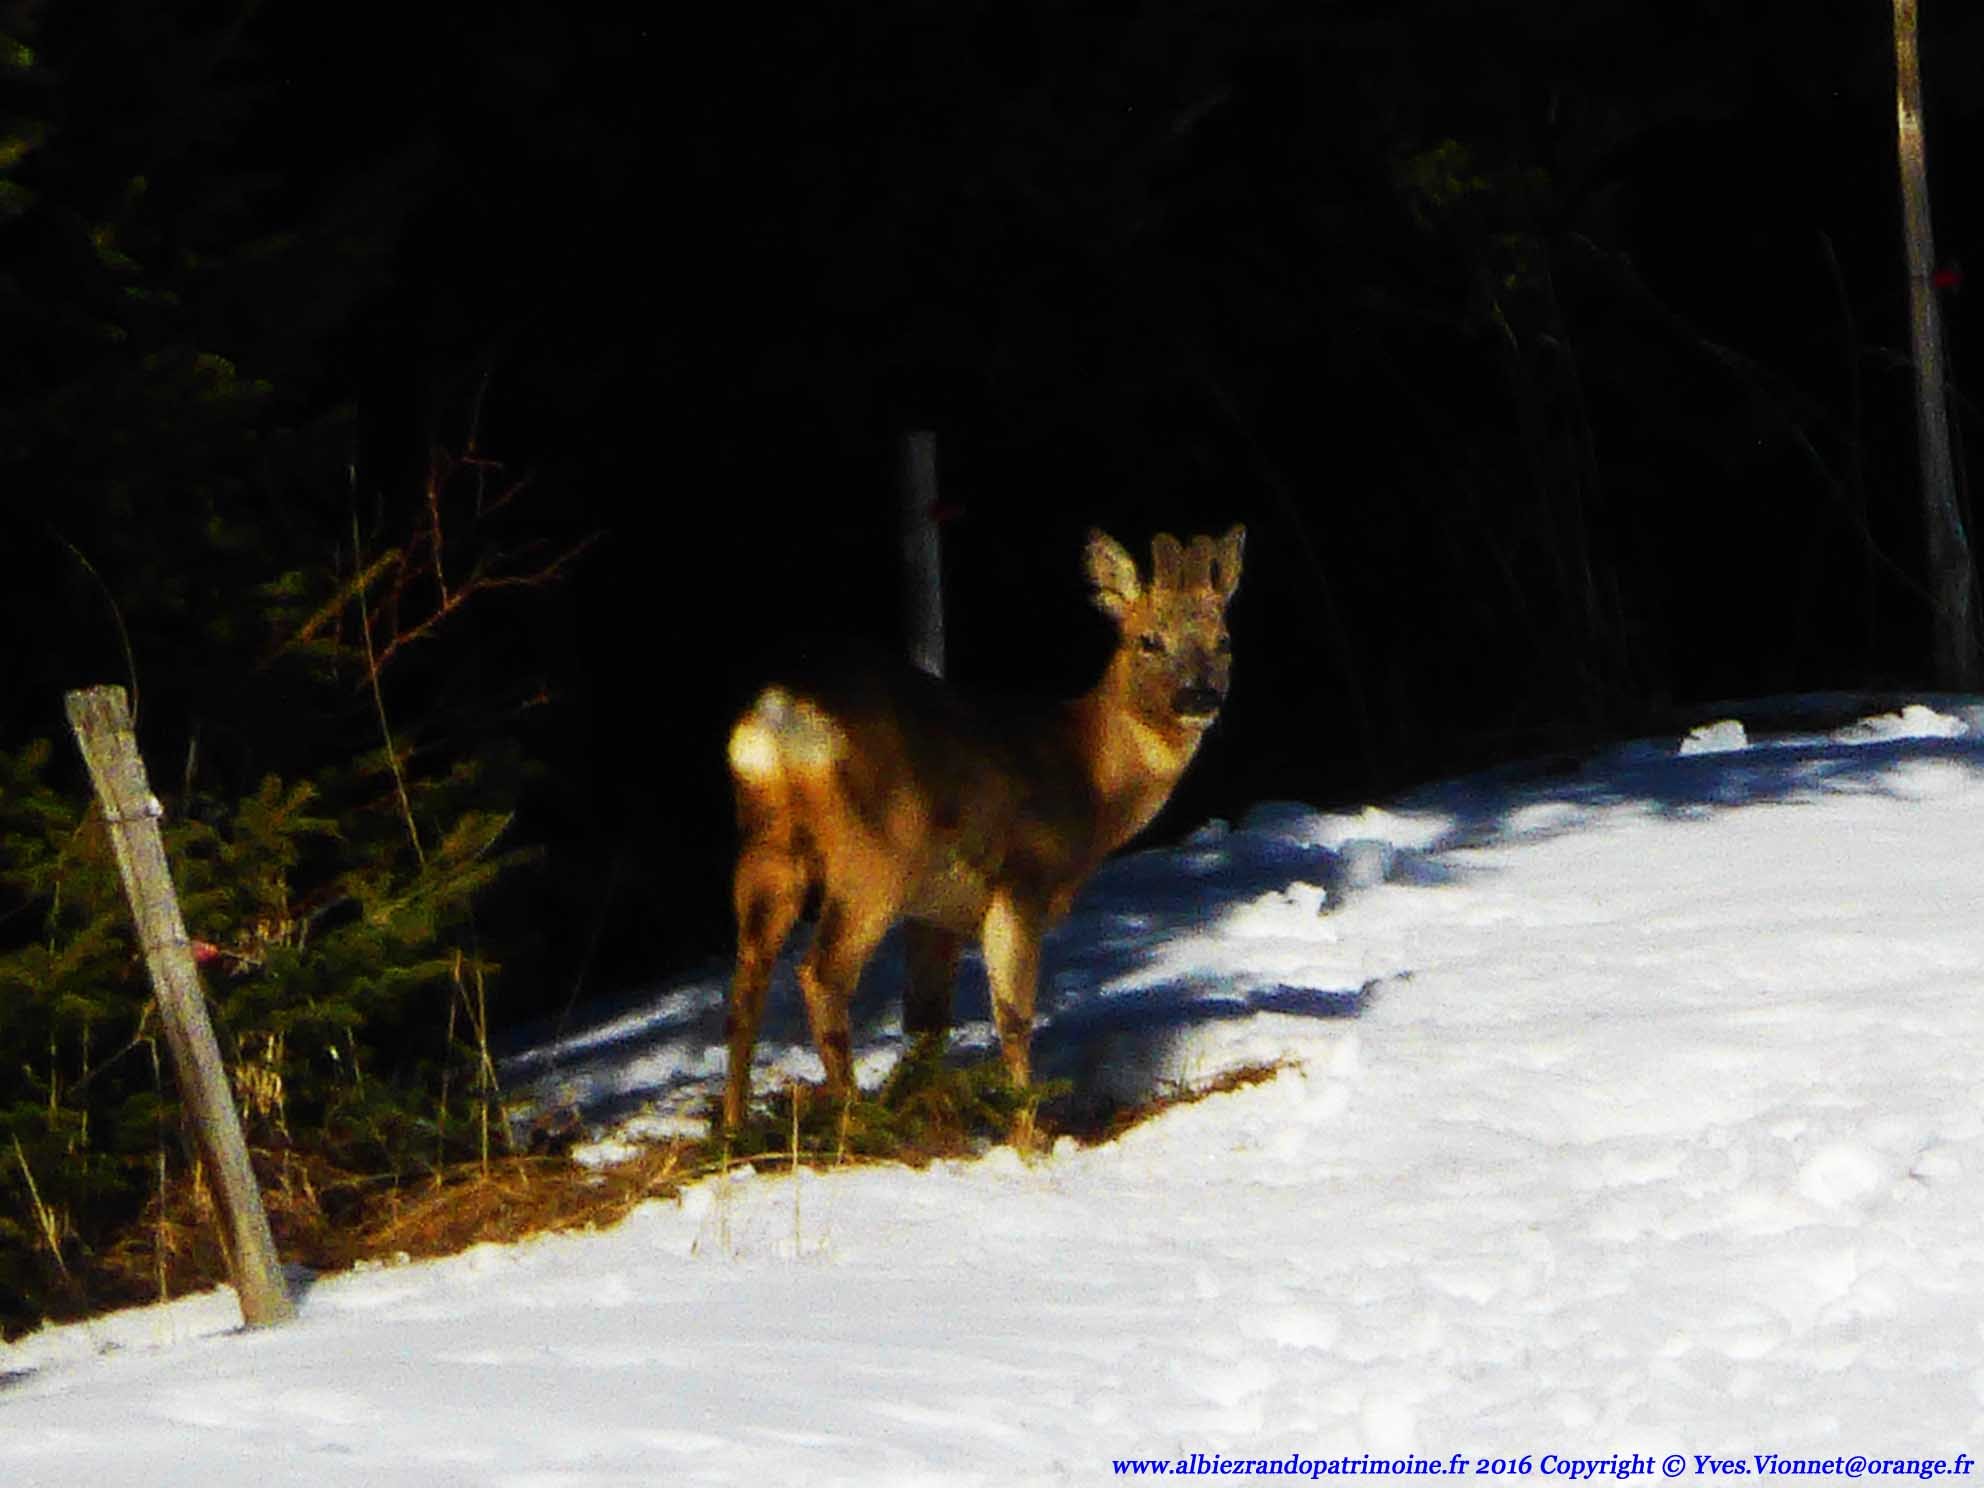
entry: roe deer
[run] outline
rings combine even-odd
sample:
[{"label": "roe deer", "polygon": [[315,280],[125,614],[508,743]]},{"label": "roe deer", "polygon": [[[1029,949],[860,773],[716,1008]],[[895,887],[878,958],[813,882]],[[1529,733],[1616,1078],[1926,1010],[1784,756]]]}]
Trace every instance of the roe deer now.
[{"label": "roe deer", "polygon": [[816,902],[818,927],[797,975],[830,1093],[853,1091],[848,1010],[860,972],[891,925],[907,920],[904,1037],[941,1039],[949,1027],[952,977],[964,935],[981,941],[1004,1060],[1016,1085],[1027,1084],[1040,941],[1102,859],[1146,825],[1166,801],[1226,698],[1231,670],[1225,611],[1240,577],[1244,530],[1237,525],[1221,539],[1156,537],[1148,584],[1130,554],[1104,533],[1090,532],[1085,557],[1094,601],[1118,627],[1117,646],[1097,686],[1072,702],[1015,704],[968,697],[919,672],[873,670],[819,688],[767,687],[729,734],[728,759],[735,783],[741,844],[733,886],[739,946],[730,993],[724,1122],[734,1129],[746,1114],[752,1055],[774,962],[797,918]]}]

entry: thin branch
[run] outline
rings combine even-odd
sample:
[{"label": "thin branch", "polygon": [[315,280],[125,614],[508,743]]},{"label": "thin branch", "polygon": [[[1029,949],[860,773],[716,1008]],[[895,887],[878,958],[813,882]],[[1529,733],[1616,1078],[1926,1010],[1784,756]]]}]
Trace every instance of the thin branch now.
[{"label": "thin branch", "polygon": [[[370,614],[360,592],[357,606],[368,670],[368,677],[386,753],[387,762],[392,775],[402,816],[418,863],[424,868],[426,860],[411,805],[409,792],[390,727],[379,678],[379,663],[373,643]],[[355,509],[352,515],[355,568],[362,561],[362,539]]]},{"label": "thin branch", "polygon": [[368,567],[361,569],[339,586],[332,596],[297,629],[269,658],[265,665],[283,655],[314,640],[342,611],[356,597],[361,598],[383,574],[402,564],[404,555],[396,549],[383,555]]},{"label": "thin branch", "polygon": [[439,487],[442,477],[438,468],[444,457],[437,452],[431,457],[425,493],[426,506],[428,514],[433,573],[443,609],[449,608],[449,593],[443,566],[444,539],[439,499]]},{"label": "thin branch", "polygon": [[43,523],[44,529],[64,548],[69,552],[101,590],[113,620],[126,663],[130,719],[135,730],[139,714],[139,691],[134,651],[120,608],[110,587],[80,548],[50,525]]},{"label": "thin branch", "polygon": [[13,1150],[26,1183],[32,1208],[44,1241],[65,1281],[69,1276],[69,1271],[61,1250],[59,1227],[52,1211],[44,1202],[17,1133],[13,1138]]},{"label": "thin branch", "polygon": [[476,574],[446,597],[439,608],[411,628],[400,631],[378,652],[375,669],[381,669],[405,647],[425,638],[477,594],[503,589],[541,587],[561,578],[564,570],[586,553],[600,538],[596,535],[587,538],[539,569],[523,574]]}]

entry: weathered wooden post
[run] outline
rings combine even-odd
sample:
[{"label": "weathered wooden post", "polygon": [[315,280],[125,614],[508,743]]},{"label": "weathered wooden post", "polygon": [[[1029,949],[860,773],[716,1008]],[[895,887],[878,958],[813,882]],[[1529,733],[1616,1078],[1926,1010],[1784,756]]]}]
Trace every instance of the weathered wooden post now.
[{"label": "weathered wooden post", "polygon": [[65,705],[101,805],[154,990],[179,1089],[188,1108],[221,1211],[223,1247],[246,1325],[257,1328],[290,1319],[294,1310],[283,1281],[277,1254],[204,998],[166,858],[159,826],[161,807],[149,788],[122,687],[103,686],[66,694]]},{"label": "weathered wooden post", "polygon": [[935,433],[917,430],[904,437],[902,480],[902,536],[905,565],[905,606],[911,662],[935,678],[944,676],[945,659],[940,542],[937,514],[938,496]]}]

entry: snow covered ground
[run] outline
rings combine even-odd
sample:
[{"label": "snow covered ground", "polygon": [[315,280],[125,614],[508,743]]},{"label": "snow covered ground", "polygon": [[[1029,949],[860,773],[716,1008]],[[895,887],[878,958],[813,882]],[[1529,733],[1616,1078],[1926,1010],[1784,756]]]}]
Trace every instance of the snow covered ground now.
[{"label": "snow covered ground", "polygon": [[[244,1336],[227,1293],[47,1331],[0,1349],[0,1485],[439,1485],[1104,1483],[1130,1458],[1333,1466],[1529,1456],[1527,1476],[1566,1475],[1564,1461],[1641,1453],[1652,1476],[1712,1476],[1704,1459],[1937,1459],[1973,1476],[1984,1429],[1984,706],[1943,702],[1838,728],[1756,738],[1731,721],[1556,768],[1463,781],[1353,815],[1274,805],[1107,869],[1051,946],[1038,1048],[1045,1071],[1123,1096],[1268,1058],[1292,1061],[1274,1081],[1175,1110],[1104,1147],[935,1167],[717,1179],[602,1232],[314,1280],[291,1327]],[[714,979],[678,985],[512,1061],[511,1076],[543,1097],[654,1130],[677,1122],[718,1072]],[[865,1075],[879,1077],[896,1048],[886,968],[860,1009]],[[816,1073],[785,986],[759,1074]],[[961,999],[968,1041],[989,1048],[981,984]]]}]

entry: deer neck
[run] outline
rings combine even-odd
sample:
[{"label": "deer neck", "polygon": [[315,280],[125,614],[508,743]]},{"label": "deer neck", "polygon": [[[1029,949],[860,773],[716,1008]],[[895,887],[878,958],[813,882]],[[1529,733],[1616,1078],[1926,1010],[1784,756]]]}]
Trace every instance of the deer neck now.
[{"label": "deer neck", "polygon": [[1101,855],[1110,852],[1141,830],[1160,810],[1198,749],[1204,729],[1175,722],[1157,723],[1136,710],[1120,659],[1113,662],[1096,687],[1069,705],[1076,746],[1092,787],[1099,816],[1096,848]]}]

